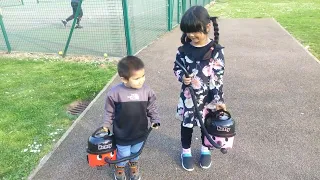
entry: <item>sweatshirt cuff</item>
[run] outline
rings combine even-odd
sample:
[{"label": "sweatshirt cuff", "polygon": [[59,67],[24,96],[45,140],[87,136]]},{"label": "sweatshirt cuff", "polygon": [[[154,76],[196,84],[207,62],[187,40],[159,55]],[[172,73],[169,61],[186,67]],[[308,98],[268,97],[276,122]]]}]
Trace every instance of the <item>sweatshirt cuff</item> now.
[{"label": "sweatshirt cuff", "polygon": [[155,119],[150,121],[152,122],[150,123],[157,123],[161,124],[160,121],[160,119]]}]

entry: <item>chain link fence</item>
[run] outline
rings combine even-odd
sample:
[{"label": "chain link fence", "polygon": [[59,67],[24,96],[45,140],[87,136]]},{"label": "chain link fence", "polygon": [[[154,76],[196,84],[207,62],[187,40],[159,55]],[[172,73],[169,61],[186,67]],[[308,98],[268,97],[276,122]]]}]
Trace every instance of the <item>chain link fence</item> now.
[{"label": "chain link fence", "polygon": [[171,30],[178,25],[181,17],[188,8],[194,5],[200,5],[204,6],[212,0],[106,0],[79,0],[79,8],[75,8],[76,11],[75,16],[81,16],[81,9],[83,13],[80,23],[82,28],[77,28],[77,20],[69,20],[65,27],[62,20],[66,20],[73,12],[71,0],[0,0],[0,12],[2,11],[0,18],[1,31],[0,38],[0,51],[36,52],[45,53],[59,53],[64,56],[68,54],[79,55],[87,55],[102,56],[107,53],[109,56],[120,57],[136,53],[152,42],[157,38],[166,32]]}]

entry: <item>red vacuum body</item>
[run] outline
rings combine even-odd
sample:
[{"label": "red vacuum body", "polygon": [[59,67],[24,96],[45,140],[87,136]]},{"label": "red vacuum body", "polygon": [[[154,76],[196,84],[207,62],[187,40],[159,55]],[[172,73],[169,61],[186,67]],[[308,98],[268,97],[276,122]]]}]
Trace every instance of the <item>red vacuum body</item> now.
[{"label": "red vacuum body", "polygon": [[99,167],[103,166],[107,164],[106,159],[114,161],[115,159],[116,161],[116,147],[115,143],[114,136],[108,132],[101,132],[102,128],[98,128],[89,138],[88,141],[87,154],[88,152],[87,158],[89,166],[94,167]]}]

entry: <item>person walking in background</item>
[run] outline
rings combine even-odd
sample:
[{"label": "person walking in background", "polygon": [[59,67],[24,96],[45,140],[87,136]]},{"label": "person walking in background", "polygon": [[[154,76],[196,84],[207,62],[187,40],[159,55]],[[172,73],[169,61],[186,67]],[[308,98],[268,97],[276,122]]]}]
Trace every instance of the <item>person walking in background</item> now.
[{"label": "person walking in background", "polygon": [[[68,22],[69,21],[74,19],[77,9],[80,3],[80,0],[71,0],[71,5],[73,12],[73,14],[66,19],[64,20],[62,20],[62,22],[64,26],[65,28]],[[84,27],[80,25],[80,22],[83,15],[83,11],[81,6],[80,9],[79,14],[77,19],[77,23],[75,27],[76,28],[81,28]]]}]

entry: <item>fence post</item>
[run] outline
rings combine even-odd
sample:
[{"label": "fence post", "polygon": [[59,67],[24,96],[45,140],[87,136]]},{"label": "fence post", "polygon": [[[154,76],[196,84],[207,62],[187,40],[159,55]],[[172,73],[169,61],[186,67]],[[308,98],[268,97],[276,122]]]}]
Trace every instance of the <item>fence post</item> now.
[{"label": "fence post", "polygon": [[123,16],[124,24],[125,28],[126,44],[127,51],[127,55],[131,55],[133,54],[132,50],[131,39],[130,28],[128,8],[128,4],[127,0],[122,0]]},{"label": "fence post", "polygon": [[177,0],[178,5],[177,6],[177,24],[181,23],[180,22],[180,11],[181,5],[180,1],[182,0]]},{"label": "fence post", "polygon": [[167,0],[168,5],[167,6],[168,16],[167,20],[168,18],[168,26],[167,24],[168,28],[167,30],[170,31],[172,30],[172,22],[173,16],[172,18],[173,12],[172,13],[173,9],[173,3],[171,3],[175,0]]},{"label": "fence post", "polygon": [[184,14],[186,10],[186,0],[182,0],[182,13]]},{"label": "fence post", "polygon": [[22,5],[24,5],[24,1],[22,0],[21,1]]},{"label": "fence post", "polygon": [[8,51],[8,53],[11,53],[11,48],[8,38],[5,28],[2,18],[2,12],[0,8],[0,24],[3,35],[5,40]]},{"label": "fence post", "polygon": [[80,1],[77,8],[73,22],[69,35],[64,51],[62,57],[65,57],[70,43],[72,36],[75,26],[79,13],[79,12],[81,8],[82,2],[84,0],[80,0]]}]

